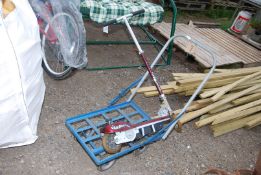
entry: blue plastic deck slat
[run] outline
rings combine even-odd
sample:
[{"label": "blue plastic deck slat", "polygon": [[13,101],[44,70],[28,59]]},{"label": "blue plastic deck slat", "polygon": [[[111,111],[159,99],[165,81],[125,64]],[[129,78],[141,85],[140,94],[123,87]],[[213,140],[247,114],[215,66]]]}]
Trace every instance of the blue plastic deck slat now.
[{"label": "blue plastic deck slat", "polygon": [[75,131],[78,132],[78,133],[83,131],[88,130],[92,128],[91,126],[84,126],[86,127],[79,128]]},{"label": "blue plastic deck slat", "polygon": [[[101,142],[100,128],[106,123],[106,118],[108,118],[107,113],[115,111],[118,111],[120,115],[113,118],[112,121],[115,121],[127,119],[132,123],[137,123],[145,121],[151,119],[141,108],[137,106],[135,102],[131,101],[132,102],[126,102],[113,106],[112,106],[85,114],[83,114],[70,118],[66,120],[66,125],[73,134],[77,139],[83,148],[92,159],[96,165],[101,165],[124,155],[131,152],[136,149],[142,146],[142,143],[132,143],[128,146],[123,149],[118,153],[110,155],[105,152],[102,146],[97,147],[94,142],[95,141]],[[73,126],[74,123],[80,121],[83,120],[87,122],[89,126],[83,127],[84,128],[75,129]],[[94,130],[90,134],[86,135],[89,136],[85,139],[80,136],[80,133],[90,129]],[[129,113],[125,114],[121,109],[129,107],[133,108],[134,112]],[[135,120],[130,117],[135,115],[139,115],[142,119]],[[98,122],[93,122],[94,119],[99,116],[103,116],[104,122],[100,117]],[[93,135],[95,131],[97,135]]]},{"label": "blue plastic deck slat", "polygon": [[117,109],[118,112],[125,117],[126,117],[126,115],[121,109],[120,107],[119,109]]},{"label": "blue plastic deck slat", "polygon": [[98,155],[104,152],[104,151],[103,147],[99,147],[93,150],[93,154],[97,156]]},{"label": "blue plastic deck slat", "polygon": [[105,120],[109,120],[109,117],[106,115],[107,114],[103,112],[102,115],[103,116]]},{"label": "blue plastic deck slat", "polygon": [[[71,124],[72,123],[70,123],[66,121],[66,125],[76,138],[79,142],[83,148],[87,153],[95,162],[96,163],[100,163],[95,161],[97,160],[94,159],[96,159],[94,154],[93,153],[87,146],[83,141],[80,136],[79,136],[77,132],[76,133],[74,129]],[[101,164],[97,164],[99,165]]]},{"label": "blue plastic deck slat", "polygon": [[[138,114],[140,116],[139,112],[135,111],[135,112],[130,113],[126,115],[128,118],[130,123],[134,124],[142,122],[140,120],[133,120],[132,117]],[[143,121],[145,120],[141,118],[142,121]]]},{"label": "blue plastic deck slat", "polygon": [[137,104],[132,101],[131,103],[131,107],[132,106],[134,110],[139,111],[140,114],[145,118],[147,119],[145,120],[149,120],[150,119],[149,115],[146,115],[148,114],[144,112],[141,108],[137,106]]},{"label": "blue plastic deck slat", "polygon": [[95,131],[97,135],[100,135],[100,132],[97,128],[92,121],[87,118],[85,120],[87,121],[90,126],[92,126],[92,127]]},{"label": "blue plastic deck slat", "polygon": [[136,111],[133,112],[126,115],[130,116],[128,117],[133,116],[137,114],[140,114]]},{"label": "blue plastic deck slat", "polygon": [[93,140],[97,139],[101,137],[100,135],[94,135],[96,136],[92,136],[82,140],[84,141],[82,142],[86,143]]},{"label": "blue plastic deck slat", "polygon": [[95,126],[100,127],[106,124],[106,122],[105,121],[101,121],[95,124],[97,125]]},{"label": "blue plastic deck slat", "polygon": [[83,131],[80,133],[78,131],[79,135],[82,133],[83,133],[86,138],[89,137],[93,137],[94,133],[95,135],[95,130],[92,128],[90,133],[87,134],[87,133]]},{"label": "blue plastic deck slat", "polygon": [[125,117],[121,115],[119,116],[118,116],[112,119],[113,122],[119,120],[121,120],[125,118]]},{"label": "blue plastic deck slat", "polygon": [[97,148],[95,144],[96,143],[94,143],[91,141],[88,142],[94,150],[95,149]]},{"label": "blue plastic deck slat", "polygon": [[[93,128],[89,134],[88,134],[85,132],[83,132],[85,137],[91,137],[95,134],[95,130]],[[79,134],[80,134],[80,133],[79,132]]]},{"label": "blue plastic deck slat", "polygon": [[133,123],[127,114],[125,113],[120,109],[116,110],[128,120],[128,122]]},{"label": "blue plastic deck slat", "polygon": [[67,123],[73,123],[78,121],[83,120],[90,117],[97,116],[97,114],[102,114],[102,112],[106,112],[110,111],[115,110],[120,107],[123,107],[131,104],[134,102],[125,102],[114,106],[106,107],[106,108],[95,111],[85,114],[81,114],[74,117],[72,117],[66,120]]}]

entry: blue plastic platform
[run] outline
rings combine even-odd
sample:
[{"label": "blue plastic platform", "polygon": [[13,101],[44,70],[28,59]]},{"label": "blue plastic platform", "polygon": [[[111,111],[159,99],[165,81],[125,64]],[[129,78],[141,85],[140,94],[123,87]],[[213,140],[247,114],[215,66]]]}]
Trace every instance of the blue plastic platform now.
[{"label": "blue plastic platform", "polygon": [[111,120],[112,122],[119,121],[124,121],[129,122],[133,124],[139,123],[151,119],[135,102],[131,101],[132,102],[126,102],[113,106],[112,106],[99,110],[85,114],[80,115],[70,118],[66,120],[66,125],[72,133],[76,138],[86,152],[98,166],[109,162],[120,157],[129,153],[145,145],[140,143],[142,141],[136,142],[132,142],[122,147],[121,151],[115,154],[109,154],[105,152],[102,145],[100,129],[106,124],[106,121]]}]

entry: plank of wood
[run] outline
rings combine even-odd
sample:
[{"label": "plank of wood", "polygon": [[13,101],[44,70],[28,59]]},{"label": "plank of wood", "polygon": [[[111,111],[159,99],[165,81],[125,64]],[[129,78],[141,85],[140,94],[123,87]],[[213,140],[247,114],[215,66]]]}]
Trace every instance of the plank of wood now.
[{"label": "plank of wood", "polygon": [[[214,74],[208,79],[211,80],[216,80],[220,79],[236,77],[240,76],[244,76],[260,71],[261,71],[261,66],[260,69],[258,71],[256,70],[251,70],[239,72],[233,72],[229,73],[231,72],[219,73]],[[200,82],[203,80],[203,77],[196,77],[188,79],[178,81],[177,84],[177,85],[184,84],[188,84]]]},{"label": "plank of wood", "polygon": [[171,82],[167,82],[167,85],[173,86],[174,90],[175,89],[177,88],[176,81],[169,81]]},{"label": "plank of wood", "polygon": [[239,85],[239,86],[232,89],[231,92],[233,91],[237,91],[240,90],[245,89],[254,85],[259,84],[261,83],[261,80],[257,80],[255,81],[250,81],[243,83],[241,84],[243,85]]},{"label": "plank of wood", "polygon": [[205,119],[211,116],[210,114],[205,114],[203,115],[198,119],[201,120]]},{"label": "plank of wood", "polygon": [[235,113],[232,115],[224,117],[225,116],[215,119],[212,124],[213,125],[217,124],[227,121],[232,120],[238,118],[242,118],[244,117],[258,112],[261,111],[261,104],[260,106],[256,106],[245,110],[240,111],[240,113]]},{"label": "plank of wood", "polygon": [[194,101],[196,103],[200,104],[211,103],[212,102],[210,98],[206,99],[202,99]]},{"label": "plank of wood", "polygon": [[[244,51],[245,51],[245,53],[251,52],[251,54],[254,53],[258,54],[261,52],[255,48],[244,42],[243,42],[239,39],[220,29],[212,29],[204,28],[203,30],[207,32],[208,30],[208,33],[211,32],[210,35],[211,36],[216,38],[216,36],[218,36],[217,40],[222,41],[223,41],[222,44],[224,44],[224,42],[231,44],[234,48],[240,49]],[[203,31],[200,29],[198,29],[202,31],[200,33]],[[205,34],[207,33],[202,33]],[[233,47],[232,49],[234,50]]]},{"label": "plank of wood", "polygon": [[230,78],[226,78],[218,80],[214,80],[207,82],[205,86],[203,87],[208,88],[213,88],[223,86],[241,79],[243,77],[234,77]]},{"label": "plank of wood", "polygon": [[[229,69],[215,69],[215,73],[224,73],[229,71]],[[207,73],[210,69],[209,70],[203,71]],[[208,71],[206,72],[206,71]]]},{"label": "plank of wood", "polygon": [[245,104],[259,99],[261,98],[261,93],[254,93],[256,94],[251,94],[247,96],[242,97],[233,101],[232,100],[232,104],[237,105]]},{"label": "plank of wood", "polygon": [[236,107],[227,111],[223,112],[208,118],[197,122],[195,124],[197,128],[207,125],[211,123],[217,119],[222,117],[225,116],[230,116],[236,113],[237,112],[239,112],[246,109],[256,106],[261,104],[261,99],[238,107]]},{"label": "plank of wood", "polygon": [[[238,98],[243,96],[248,93],[257,89],[261,88],[261,85],[256,85],[254,86],[237,93],[235,93],[227,98],[223,99],[212,104],[206,107],[194,112],[189,113],[180,120],[182,122],[180,123],[185,123],[193,119],[198,117],[199,116],[204,114],[216,108],[228,103]],[[197,127],[205,126],[199,123],[196,122]],[[206,122],[206,125],[214,121],[209,120],[211,121]]]},{"label": "plank of wood", "polygon": [[209,27],[213,27],[211,28],[215,27],[219,27],[222,25],[219,23],[213,23],[207,22],[195,21],[191,21],[190,19],[189,23],[193,24],[191,25],[196,25],[198,27],[205,27],[203,28]]},{"label": "plank of wood", "polygon": [[[252,81],[248,81],[244,83],[242,83],[242,85],[237,86],[239,87],[235,87],[230,91],[236,91],[246,89],[254,85],[259,84],[261,83],[261,81],[259,80],[256,80]],[[213,88],[212,90],[210,89],[206,91],[202,91],[204,92],[199,95],[200,97],[201,98],[205,98],[210,97],[222,90],[222,87],[217,87],[219,88]]]},{"label": "plank of wood", "polygon": [[203,99],[206,98],[210,97],[219,92],[220,89],[218,88],[213,88],[215,89],[204,92],[199,95],[199,97]]},{"label": "plank of wood", "polygon": [[246,123],[259,117],[260,117],[260,113],[259,115],[254,115],[250,116],[240,119],[238,119],[230,121],[223,123],[222,123],[218,125],[211,126],[211,128],[213,132],[214,137],[220,136],[227,133],[231,132],[244,127]]},{"label": "plank of wood", "polygon": [[[202,103],[200,104],[196,104],[192,105],[187,108],[186,112],[189,112],[197,110],[207,106],[209,103]],[[176,113],[176,115],[180,113],[182,109],[177,109],[179,110],[175,110],[174,113],[175,115]]]},{"label": "plank of wood", "polygon": [[[225,50],[221,47],[207,38],[201,35],[192,28],[190,28],[186,25],[182,24],[177,24],[176,26],[176,30],[175,34],[178,35],[188,35],[199,42],[204,45],[210,45],[216,49],[213,49],[213,53],[219,58],[221,58],[217,60],[217,65],[231,64],[237,62],[238,62],[238,59],[233,55],[234,54],[224,55],[220,53],[225,53]],[[203,49],[199,48],[197,48],[196,53],[195,51],[193,55],[198,62],[205,67],[211,67],[212,63],[212,59],[210,57]],[[164,37],[168,38],[170,33],[170,24],[167,24],[163,22],[160,25],[156,24],[152,27],[154,28],[160,32]],[[174,42],[179,47],[184,50],[186,50],[187,45],[189,45],[188,41],[181,38],[177,38]]]},{"label": "plank of wood", "polygon": [[[149,86],[147,87],[140,87],[137,91],[137,93],[142,93],[152,91],[157,91],[156,87],[154,86]],[[174,90],[174,89],[173,85],[161,85],[160,88],[161,86],[162,90],[170,90],[170,89]],[[134,87],[132,90],[131,88],[131,93],[133,93],[135,89]]]},{"label": "plank of wood", "polygon": [[254,62],[260,60],[260,54],[261,54],[258,50],[253,47],[249,46],[243,42],[233,36],[230,41],[226,38],[231,34],[229,34],[219,29],[212,29],[202,28],[200,29],[196,29],[197,31],[213,41],[215,41],[219,45],[225,49],[238,57],[246,63],[250,62]]},{"label": "plank of wood", "polygon": [[245,78],[240,79],[233,83],[223,87],[221,91],[220,91],[215,95],[211,98],[214,102],[220,99],[220,97],[224,95],[224,94],[228,92],[235,87],[250,79],[254,78],[260,75],[261,75],[261,71],[254,73],[244,77]]},{"label": "plank of wood", "polygon": [[185,77],[183,78],[192,77],[201,77],[207,74],[201,73],[172,73],[173,77]]},{"label": "plank of wood", "polygon": [[230,103],[227,104],[223,106],[221,106],[208,112],[210,114],[214,114],[224,111],[233,107],[235,107],[235,105]]},{"label": "plank of wood", "polygon": [[[175,35],[188,35],[197,41],[204,45],[212,46],[210,47],[216,57],[220,59],[217,60],[217,65],[225,65],[242,62],[246,64],[251,64],[256,63],[261,61],[260,56],[260,51],[249,45],[245,43],[233,36],[219,29],[196,28],[188,26],[189,25],[181,24],[177,23]],[[178,38],[173,42],[179,47],[184,50],[193,55],[198,62],[205,67],[211,67],[212,61],[208,54],[204,52],[201,48],[197,47],[190,53],[190,49],[185,50],[189,44],[184,39]],[[162,22],[161,24],[157,24],[153,25],[153,28],[159,31],[164,37],[169,38],[170,30],[172,25]]]},{"label": "plank of wood", "polygon": [[[254,70],[252,71],[256,70],[256,72],[260,70],[260,66],[256,66],[258,67],[252,67],[242,68],[228,69],[217,69],[219,68],[215,69],[216,74],[217,73],[222,73],[237,72],[242,72],[243,71]],[[210,69],[206,69],[204,72],[204,73],[208,73]]]},{"label": "plank of wood", "polygon": [[[158,91],[148,91],[150,92],[145,92],[144,95],[145,97],[149,97],[158,96],[159,95]],[[171,89],[167,89],[163,90],[163,93],[167,95],[169,95],[175,93],[175,90]]]},{"label": "plank of wood", "polygon": [[[215,56],[216,55],[219,59],[217,61],[217,65],[231,64],[232,63],[239,62],[238,58],[236,57],[232,54],[227,52],[224,48],[220,46],[215,42],[214,42],[203,35],[202,35],[195,30],[195,28],[189,27],[185,25],[182,25],[181,31],[177,30],[183,34],[188,35],[195,40],[201,43],[201,44],[211,46],[211,50]],[[197,48],[197,51],[193,53],[192,53],[196,60],[203,61],[203,60],[212,65],[212,60],[210,56],[202,49]],[[184,44],[188,44],[186,42],[182,41]]]},{"label": "plank of wood", "polygon": [[248,121],[245,125],[246,128],[249,129],[250,129],[259,125],[261,125],[261,113],[257,113],[259,114],[255,114],[259,117],[258,118]]},{"label": "plank of wood", "polygon": [[[241,79],[243,77],[234,77],[232,78],[227,78],[219,80],[211,80],[205,83],[204,88],[215,88],[223,86],[234,82]],[[198,87],[201,82],[197,82],[199,83],[194,83],[182,85],[182,84],[177,86],[180,87],[177,90],[177,92],[180,92],[190,90],[194,90]],[[179,80],[176,81],[179,82]],[[181,79],[184,80],[186,79]]]},{"label": "plank of wood", "polygon": [[205,31],[203,31],[199,32],[206,35],[207,37],[216,42],[228,51],[232,52],[234,54],[242,59],[249,59],[253,61],[254,61],[255,57],[258,55],[259,51],[253,47],[252,47],[238,39],[234,37],[231,37],[231,40],[226,39],[231,35],[219,29],[218,30],[206,29],[201,29]]},{"label": "plank of wood", "polygon": [[[260,60],[260,56],[261,52],[257,49],[244,42],[243,42],[239,39],[225,32],[225,31],[220,30],[215,33],[220,33],[221,36],[224,36],[223,39],[227,45],[222,45],[225,47],[230,49],[227,49],[231,52],[237,53],[236,54],[238,57],[243,56],[240,58],[244,61],[249,59],[250,57],[257,60]],[[227,35],[225,36],[222,34],[226,33]],[[233,47],[230,47],[231,46]]]}]

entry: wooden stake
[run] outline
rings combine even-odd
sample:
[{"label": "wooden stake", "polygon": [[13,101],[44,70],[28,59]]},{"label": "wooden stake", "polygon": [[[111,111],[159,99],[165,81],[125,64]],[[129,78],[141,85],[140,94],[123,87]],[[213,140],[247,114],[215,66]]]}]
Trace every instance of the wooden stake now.
[{"label": "wooden stake", "polygon": [[211,98],[214,102],[220,99],[220,97],[224,95],[224,94],[228,92],[232,89],[240,84],[241,84],[246,81],[250,79],[258,76],[261,75],[261,71],[257,72],[253,74],[247,76],[233,83],[223,87],[221,91],[220,91],[215,95]]},{"label": "wooden stake", "polygon": [[236,106],[230,103],[227,104],[223,106],[221,106],[213,110],[209,111],[209,114],[213,114],[224,111],[225,110],[229,109],[233,107],[234,107]]},{"label": "wooden stake", "polygon": [[[254,86],[249,88],[245,90],[234,94],[227,98],[223,99],[208,106],[197,111],[186,114],[180,121],[183,124],[193,119],[198,117],[199,116],[204,114],[216,108],[228,103],[240,97],[245,95],[246,94],[259,88],[261,88],[261,85],[256,85]],[[196,126],[199,127],[202,125],[197,125],[197,121],[196,124]],[[212,121],[209,122],[209,123],[205,123],[207,124],[211,123]]]},{"label": "wooden stake", "polygon": [[261,106],[257,106],[252,108],[251,108],[241,111],[239,112],[241,113],[235,113],[232,115],[224,117],[224,116],[213,121],[212,125],[218,124],[223,122],[235,119],[243,118],[244,117],[255,113],[261,111]]},{"label": "wooden stake", "polygon": [[199,96],[201,97],[199,98],[205,98],[210,97],[219,92],[221,90],[219,88],[215,88],[215,89],[201,93]]},{"label": "wooden stake", "polygon": [[248,117],[242,118],[244,119],[232,120],[224,123],[220,123],[222,124],[212,126],[211,128],[213,132],[214,137],[220,136],[227,133],[244,127],[246,123],[250,121],[260,117],[260,113],[259,115],[253,115]]},{"label": "wooden stake", "polygon": [[210,98],[206,98],[208,99],[202,99],[194,101],[195,103],[200,104],[206,104],[207,102],[207,104],[212,102]]},{"label": "wooden stake", "polygon": [[[258,71],[254,70],[256,71],[251,70],[247,71],[236,72],[231,73],[229,72],[221,73],[217,73],[212,75],[209,80],[216,80],[220,79],[236,77],[241,76],[245,76],[256,72],[261,71],[261,66]],[[200,82],[202,81],[204,77],[195,77],[193,78],[187,79],[178,81],[178,85],[181,84],[188,84]]]},{"label": "wooden stake", "polygon": [[[199,104],[195,104],[188,107],[186,112],[189,112],[194,111],[207,106],[209,103],[203,103]],[[176,115],[180,113],[182,109],[178,109],[180,110],[176,110],[175,109],[174,114],[176,114]]]},{"label": "wooden stake", "polygon": [[257,93],[253,94],[246,96],[240,98],[233,101],[232,100],[232,104],[237,105],[245,104],[259,99],[261,98],[261,93]]},{"label": "wooden stake", "polygon": [[261,125],[261,113],[259,113],[255,115],[259,117],[257,118],[252,120],[246,123],[245,126],[247,129],[250,129],[259,125]]},{"label": "wooden stake", "polygon": [[[142,87],[137,90],[137,93],[142,93],[152,91],[157,91],[156,87],[154,86],[149,86],[147,87]],[[173,89],[174,91],[174,85],[161,85],[162,90],[166,90]],[[133,89],[131,89],[131,92],[132,94],[135,88]]]},{"label": "wooden stake", "polygon": [[201,120],[205,119],[212,116],[209,114],[205,114],[203,115],[198,119]]},{"label": "wooden stake", "polygon": [[[158,96],[159,95],[158,91],[148,91],[150,92],[145,92],[144,95],[145,97],[149,97]],[[163,93],[167,95],[168,94],[172,94],[176,91],[173,89],[167,89],[163,90]]]},{"label": "wooden stake", "polygon": [[[255,72],[260,71],[261,66],[257,67],[253,67],[247,68],[243,68],[229,69],[215,69],[215,72],[220,72],[218,73],[227,72],[227,73],[236,72],[249,71],[253,70],[251,71],[257,71]],[[208,69],[203,72],[205,73],[209,72],[209,69]]]}]

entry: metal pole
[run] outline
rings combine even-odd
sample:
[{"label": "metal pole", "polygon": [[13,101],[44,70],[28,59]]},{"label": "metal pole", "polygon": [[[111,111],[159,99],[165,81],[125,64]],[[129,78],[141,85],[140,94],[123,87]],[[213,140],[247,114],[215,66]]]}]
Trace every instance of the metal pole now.
[{"label": "metal pole", "polygon": [[190,36],[189,39],[193,44],[194,44],[205,50],[205,51],[209,53],[213,60],[212,67],[209,72],[205,77],[201,83],[193,94],[189,100],[186,104],[181,111],[174,120],[174,121],[171,122],[170,125],[167,130],[164,134],[162,138],[164,141],[173,129],[179,120],[183,115],[192,102],[196,97],[202,89],[214,71],[216,66],[216,58],[215,56],[207,46],[203,46],[201,43],[191,40]]},{"label": "metal pole", "polygon": [[[172,36],[165,44],[159,53],[154,60],[150,67],[152,70],[157,63],[158,62],[162,55],[170,44],[172,43],[175,38],[177,38],[181,37],[189,39],[188,38],[188,36],[178,35],[174,36]],[[130,96],[127,101],[127,102],[131,101],[137,92],[137,91],[141,86],[142,85],[149,74],[149,72],[147,71],[142,78]]]}]

